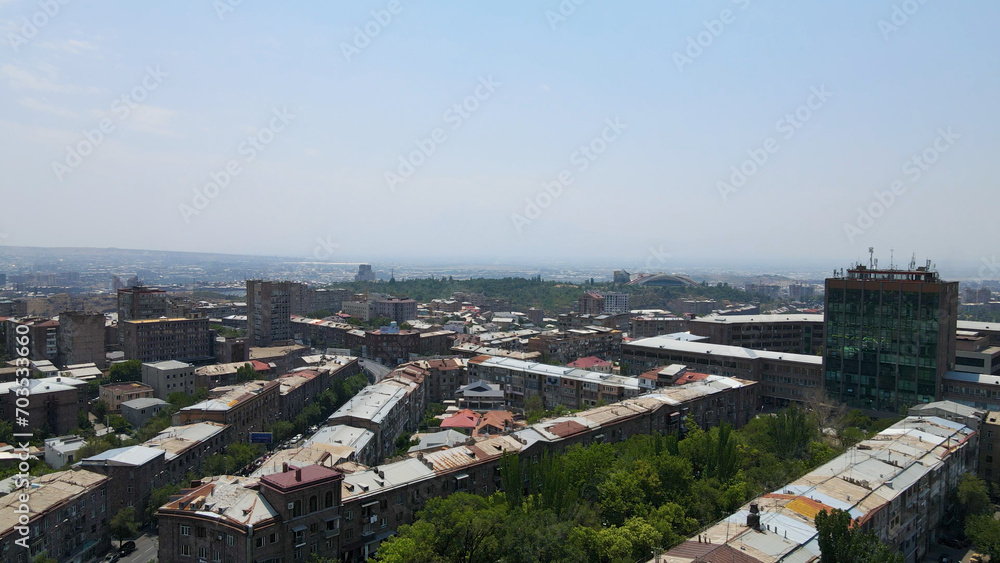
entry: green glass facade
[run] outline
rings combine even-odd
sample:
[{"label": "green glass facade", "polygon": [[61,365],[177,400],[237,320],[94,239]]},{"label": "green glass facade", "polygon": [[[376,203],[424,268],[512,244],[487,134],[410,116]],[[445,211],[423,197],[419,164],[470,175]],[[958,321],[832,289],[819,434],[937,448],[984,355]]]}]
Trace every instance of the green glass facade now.
[{"label": "green glass facade", "polygon": [[954,348],[948,344],[955,332],[957,293],[957,282],[928,282],[910,283],[829,279],[827,283],[825,370],[824,384],[828,395],[852,408],[882,412],[900,412],[915,404],[936,401],[941,377],[954,363]]}]

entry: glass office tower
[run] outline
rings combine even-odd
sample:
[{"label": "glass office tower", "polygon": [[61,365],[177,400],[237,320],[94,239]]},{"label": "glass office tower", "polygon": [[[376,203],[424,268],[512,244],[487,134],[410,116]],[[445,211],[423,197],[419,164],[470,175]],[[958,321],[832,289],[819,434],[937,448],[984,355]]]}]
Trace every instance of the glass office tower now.
[{"label": "glass office tower", "polygon": [[954,368],[958,294],[958,282],[944,282],[927,267],[904,270],[879,270],[859,265],[842,275],[826,280],[824,383],[827,394],[835,400],[872,413],[901,413],[914,404],[936,401],[940,392],[940,383],[945,372]]}]

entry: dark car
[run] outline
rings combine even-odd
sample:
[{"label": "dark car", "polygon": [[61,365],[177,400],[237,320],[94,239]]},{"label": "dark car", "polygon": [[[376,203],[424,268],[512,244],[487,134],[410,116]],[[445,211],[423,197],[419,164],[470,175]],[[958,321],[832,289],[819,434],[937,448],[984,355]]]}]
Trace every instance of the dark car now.
[{"label": "dark car", "polygon": [[121,556],[126,556],[130,554],[136,550],[136,545],[134,541],[128,541],[123,543],[121,547],[119,552]]},{"label": "dark car", "polygon": [[946,536],[940,538],[939,541],[942,545],[956,549],[964,549],[968,544],[960,539],[953,537]]}]

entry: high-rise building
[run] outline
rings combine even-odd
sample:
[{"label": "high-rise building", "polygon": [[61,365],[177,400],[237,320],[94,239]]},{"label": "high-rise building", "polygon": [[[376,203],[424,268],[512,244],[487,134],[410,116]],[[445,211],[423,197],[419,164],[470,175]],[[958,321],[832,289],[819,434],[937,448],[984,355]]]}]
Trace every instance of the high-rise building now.
[{"label": "high-rise building", "polygon": [[156,362],[168,360],[175,360],[187,362],[202,362],[213,359],[211,335],[207,318],[176,318],[174,319],[152,319],[127,321],[119,325],[123,343],[123,351],[126,359],[137,359],[143,362]]},{"label": "high-rise building", "polygon": [[277,281],[247,280],[247,335],[251,346],[268,346],[275,342],[282,342],[292,339],[291,324],[291,298],[293,282],[287,281]]},{"label": "high-rise building", "polygon": [[940,394],[942,376],[955,366],[955,339],[959,283],[942,281],[937,272],[932,271],[929,266],[904,270],[875,268],[858,265],[843,275],[826,280],[825,334],[826,338],[824,388],[831,397],[852,407],[872,411],[897,413],[910,406],[935,401]]},{"label": "high-rise building", "polygon": [[629,312],[629,294],[623,293],[604,293],[604,313],[624,313]]},{"label": "high-rise building", "polygon": [[75,311],[67,311],[59,314],[59,325],[57,329],[57,338],[58,362],[62,365],[70,365],[88,363],[95,363],[98,367],[103,369],[106,364],[105,341],[105,316],[101,313],[91,313]]},{"label": "high-rise building", "polygon": [[593,292],[588,292],[578,298],[577,307],[579,314],[586,314],[597,315],[604,312],[605,302],[604,296],[599,293]]},{"label": "high-rise building", "polygon": [[168,315],[168,308],[167,295],[165,291],[142,286],[122,288],[118,290],[118,319],[119,323],[131,320],[157,319]]},{"label": "high-rise building", "polygon": [[355,276],[355,281],[375,281],[376,279],[375,273],[373,271],[371,265],[367,264],[360,264],[359,267],[358,272]]}]

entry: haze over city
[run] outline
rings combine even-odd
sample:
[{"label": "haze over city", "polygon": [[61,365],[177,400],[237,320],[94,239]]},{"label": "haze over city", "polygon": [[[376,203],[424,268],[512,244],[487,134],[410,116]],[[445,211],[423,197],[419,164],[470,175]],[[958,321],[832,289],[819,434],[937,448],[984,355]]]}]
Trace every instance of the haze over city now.
[{"label": "haze over city", "polygon": [[[645,262],[652,247],[682,263],[815,263],[825,269],[866,256],[868,245],[909,258],[910,252],[972,268],[993,252],[986,242],[997,232],[985,200],[995,191],[991,157],[997,152],[998,39],[992,28],[1000,7],[990,2],[916,3],[905,12],[890,2],[787,5],[741,0],[698,3],[510,2],[483,7],[457,3],[260,4],[219,1],[148,6],[127,3],[59,2],[50,17],[35,1],[5,1],[0,6],[7,45],[0,69],[4,208],[20,210],[0,216],[1,243],[16,246],[87,246],[311,257],[324,242],[323,260],[340,261],[412,260]],[[55,227],[35,228],[41,218]]]}]

